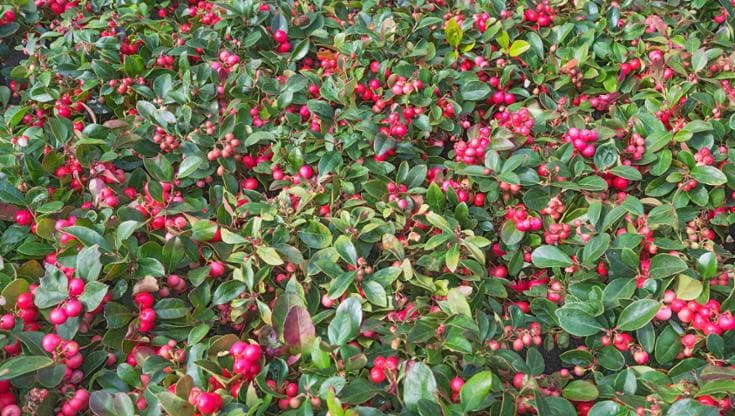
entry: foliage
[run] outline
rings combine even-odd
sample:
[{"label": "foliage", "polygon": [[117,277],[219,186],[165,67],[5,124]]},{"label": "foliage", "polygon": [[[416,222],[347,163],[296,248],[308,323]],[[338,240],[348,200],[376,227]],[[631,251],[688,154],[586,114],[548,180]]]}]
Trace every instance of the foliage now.
[{"label": "foliage", "polygon": [[0,173],[0,410],[3,415],[233,415],[515,415],[730,415],[735,390],[735,304],[730,229],[735,217],[733,4],[727,0],[651,2],[557,1],[258,1],[16,0],[0,7]]}]

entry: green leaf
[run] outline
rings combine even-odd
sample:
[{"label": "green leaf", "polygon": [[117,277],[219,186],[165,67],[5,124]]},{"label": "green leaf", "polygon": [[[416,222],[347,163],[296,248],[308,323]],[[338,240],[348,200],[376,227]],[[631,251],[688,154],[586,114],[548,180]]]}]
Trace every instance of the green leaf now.
[{"label": "green leaf", "polygon": [[347,290],[351,284],[355,281],[357,275],[357,271],[348,271],[350,272],[345,272],[339,275],[336,279],[332,280],[331,284],[327,293],[327,296],[331,299],[336,299],[343,295]]},{"label": "green leaf", "polygon": [[184,300],[177,298],[166,298],[158,300],[154,307],[155,310],[159,319],[177,319],[186,316],[191,308],[186,304]]},{"label": "green leaf", "polygon": [[244,282],[237,280],[230,280],[219,285],[215,291],[212,298],[212,305],[220,305],[228,303],[237,298],[246,290],[246,286]]},{"label": "green leaf", "polygon": [[446,232],[451,234],[453,231],[446,219],[440,215],[434,212],[430,212],[426,214],[426,218],[432,226],[436,227]]},{"label": "green leaf", "polygon": [[606,181],[599,176],[595,175],[591,175],[593,176],[588,176],[583,178],[576,183],[582,190],[593,191],[603,191],[607,189],[607,185]]},{"label": "green leaf", "polygon": [[122,328],[131,320],[132,316],[131,311],[127,309],[127,307],[115,302],[107,302],[104,307],[105,311],[104,314],[106,321],[107,327],[110,329]]},{"label": "green leaf", "polygon": [[610,93],[616,92],[618,89],[618,80],[616,75],[609,73],[605,79],[603,81],[603,85],[606,91]]},{"label": "green leaf", "polygon": [[501,239],[506,245],[510,246],[514,246],[521,242],[525,236],[525,232],[519,231],[515,225],[514,221],[505,221],[502,226],[500,231],[500,235]]},{"label": "green leaf", "polygon": [[0,26],[0,39],[8,37],[16,33],[20,28],[21,27],[19,23],[15,22],[8,22],[10,23],[5,23],[1,25]]},{"label": "green leaf", "polygon": [[108,290],[108,286],[106,284],[96,281],[92,281],[87,283],[86,284],[83,293],[79,297],[79,301],[83,303],[87,311],[93,311],[101,304]]},{"label": "green leaf", "polygon": [[318,116],[322,119],[326,121],[330,121],[334,116],[334,110],[332,106],[328,102],[321,100],[312,99],[307,101],[307,106],[309,110]]},{"label": "green leaf", "polygon": [[444,31],[447,41],[449,45],[456,49],[460,44],[462,39],[463,33],[461,28],[455,18],[453,18],[446,22]]},{"label": "green leaf", "polygon": [[519,56],[525,52],[530,48],[530,44],[526,41],[522,40],[514,40],[509,49],[509,53],[511,57],[515,57]]},{"label": "green leaf", "polygon": [[497,36],[496,40],[500,46],[504,49],[508,49],[510,45],[510,41],[508,33],[504,30]]},{"label": "green leaf", "polygon": [[649,274],[651,278],[657,279],[661,279],[684,271],[688,268],[685,262],[678,257],[667,254],[658,254],[651,259],[651,266]]},{"label": "green leaf", "polygon": [[693,300],[699,297],[703,290],[703,283],[686,275],[680,274],[677,278],[675,288],[675,292],[678,298],[684,300]]},{"label": "green leaf", "polygon": [[208,220],[196,220],[192,225],[192,239],[196,241],[208,241],[212,239],[215,235],[218,227],[216,223]]},{"label": "green leaf", "polygon": [[105,391],[93,391],[89,398],[89,407],[95,416],[134,416],[136,413],[133,403],[128,394],[124,392],[112,393]]},{"label": "green leaf", "polygon": [[64,232],[72,235],[87,246],[91,246],[96,245],[106,251],[111,251],[111,248],[109,244],[100,234],[93,230],[89,228],[81,226],[70,226],[64,228]]},{"label": "green leaf", "polygon": [[392,284],[398,277],[401,274],[402,270],[401,268],[392,266],[387,268],[381,269],[377,271],[370,276],[370,280],[378,282],[381,286],[386,287]]},{"label": "green leaf", "polygon": [[189,156],[184,158],[179,167],[177,175],[177,179],[183,179],[194,173],[202,164],[204,161],[204,159],[198,156]]},{"label": "green leaf", "polygon": [[62,271],[54,266],[48,265],[44,275],[40,280],[40,284],[35,292],[34,301],[36,306],[40,309],[46,309],[57,305],[68,298],[68,280]]},{"label": "green leaf", "polygon": [[427,191],[426,198],[426,203],[434,210],[439,211],[443,210],[446,202],[446,198],[444,192],[442,192],[439,186],[436,182],[432,182]]},{"label": "green leaf", "polygon": [[492,372],[486,370],[477,373],[468,379],[462,387],[460,391],[460,399],[464,412],[471,412],[479,409],[481,405],[493,388],[493,376]]},{"label": "green leaf", "polygon": [[625,365],[625,359],[622,353],[613,346],[606,346],[601,349],[597,356],[597,362],[603,367],[609,370],[618,371],[622,369]]},{"label": "green leaf", "polygon": [[41,369],[53,365],[54,361],[50,358],[45,356],[18,356],[5,360],[0,366],[0,381],[5,380],[11,380],[17,377],[40,370]]},{"label": "green leaf", "polygon": [[[596,167],[600,170],[604,170],[612,166],[616,163],[618,157],[618,153],[617,146],[612,142],[607,142],[597,147],[595,154],[593,159]],[[612,79],[616,79],[614,75]]]},{"label": "green leaf", "polygon": [[559,267],[565,267],[572,266],[574,263],[568,255],[555,246],[547,245],[542,245],[534,250],[532,254],[532,261],[535,266],[540,268]]},{"label": "green leaf", "polygon": [[461,292],[459,288],[453,288],[449,290],[447,298],[447,303],[449,311],[453,314],[462,314],[469,318],[473,317],[471,311],[469,304],[465,295]]},{"label": "green leaf", "polygon": [[300,60],[305,57],[308,53],[310,44],[309,39],[303,39],[295,46],[291,55],[291,60],[295,62]]},{"label": "green leaf", "polygon": [[226,228],[222,227],[220,229],[221,237],[222,241],[227,244],[234,245],[247,243],[248,241],[246,238],[239,234],[232,232]]},{"label": "green leaf", "polygon": [[665,414],[665,416],[719,416],[720,412],[718,408],[713,406],[706,406],[693,399],[683,399],[677,401],[671,405]]},{"label": "green leaf", "polygon": [[152,257],[142,258],[138,259],[138,268],[136,271],[139,276],[151,275],[155,277],[159,277],[165,275],[165,270],[163,266],[159,260]]},{"label": "green leaf", "polygon": [[609,172],[617,176],[634,181],[638,181],[642,179],[642,175],[641,175],[640,171],[630,166],[619,165],[609,170]]},{"label": "green leaf", "polygon": [[342,259],[347,262],[354,266],[358,265],[357,264],[357,252],[355,247],[351,240],[348,236],[344,235],[340,235],[334,242],[334,246],[337,252]]},{"label": "green leaf", "polygon": [[168,391],[164,391],[155,395],[165,412],[170,415],[185,416],[194,416],[196,413],[196,409],[187,400],[183,399]]},{"label": "green leaf", "polygon": [[468,101],[479,101],[487,98],[491,93],[491,87],[487,84],[481,81],[474,80],[462,84],[460,87],[460,94],[462,99]]},{"label": "green leaf", "polygon": [[692,58],[692,68],[695,73],[700,71],[706,67],[708,61],[707,52],[703,49],[698,49],[693,53]]},{"label": "green leaf", "polygon": [[362,305],[357,297],[353,296],[348,298],[339,305],[335,314],[328,328],[328,337],[331,344],[336,345],[343,345],[356,337],[359,332],[359,328],[362,322]]},{"label": "green leaf", "polygon": [[140,225],[140,223],[136,221],[132,220],[128,220],[123,222],[118,225],[115,238],[115,244],[118,248],[122,246],[123,242],[132,236],[132,235]]},{"label": "green leaf", "polygon": [[328,413],[331,415],[340,416],[344,416],[344,411],[340,402],[335,396],[334,388],[330,388],[327,392],[326,402],[327,406]]},{"label": "green leaf", "polygon": [[646,324],[651,321],[661,307],[661,305],[658,301],[651,299],[641,299],[631,303],[623,310],[618,319],[617,324],[618,329],[622,331],[631,331],[642,327]]},{"label": "green leaf", "polygon": [[447,252],[445,258],[445,262],[446,266],[451,272],[455,272],[457,267],[459,263],[460,253],[460,249],[459,244],[454,244]]},{"label": "green leaf", "polygon": [[567,307],[562,307],[564,308],[557,309],[555,313],[559,321],[559,326],[566,331],[573,335],[583,337],[594,335],[598,333],[604,329],[600,323],[590,314],[578,309]]},{"label": "green leaf", "polygon": [[716,255],[712,252],[707,252],[699,256],[697,263],[697,270],[704,280],[712,277],[716,275],[717,271],[717,266],[718,264]]},{"label": "green leaf", "polygon": [[374,281],[366,281],[368,282],[363,282],[362,287],[365,293],[367,300],[371,303],[377,306],[382,307],[387,307],[388,303],[386,290],[378,283]]},{"label": "green leaf", "polygon": [[324,153],[320,159],[318,165],[318,178],[320,179],[330,173],[335,171],[338,167],[342,165],[343,163],[342,155],[338,152],[334,151]]},{"label": "green leaf", "polygon": [[573,380],[564,387],[562,391],[562,396],[568,400],[577,401],[591,401],[596,399],[599,395],[599,391],[594,383],[584,380]]},{"label": "green leaf", "polygon": [[529,370],[529,374],[534,375],[539,375],[543,373],[545,368],[544,358],[541,354],[536,347],[530,347],[526,353],[526,364]]},{"label": "green leaf", "polygon": [[273,266],[278,266],[284,264],[284,262],[281,258],[277,251],[273,247],[263,246],[259,246],[256,248],[256,252],[259,258],[260,258],[266,263]]},{"label": "green leaf", "polygon": [[332,240],[332,235],[328,227],[327,227],[318,221],[314,220],[310,220],[305,227],[301,228],[298,233],[301,240],[308,247],[316,249],[320,249],[328,247]]},{"label": "green leaf", "polygon": [[596,402],[589,411],[588,416],[605,416],[620,415],[622,410],[621,406],[617,403],[610,400]]},{"label": "green leaf", "polygon": [[200,324],[195,327],[190,331],[188,336],[187,341],[189,345],[193,345],[199,343],[204,339],[211,329],[209,324]]},{"label": "green leaf", "polygon": [[142,74],[145,69],[145,63],[142,58],[138,55],[129,55],[125,57],[124,68],[126,73],[130,77],[136,77],[141,74]]},{"label": "green leaf", "polygon": [[0,201],[6,202],[18,206],[26,206],[23,195],[18,189],[13,186],[5,179],[0,179]]},{"label": "green leaf", "polygon": [[408,368],[403,384],[403,400],[408,411],[416,411],[419,401],[424,400],[436,401],[435,395],[437,392],[437,384],[433,373],[429,367],[422,362],[416,362]]},{"label": "green leaf", "polygon": [[582,257],[584,265],[593,265],[595,261],[601,257],[608,249],[610,242],[610,235],[605,233],[593,236],[584,247]]},{"label": "green leaf", "polygon": [[667,326],[661,331],[656,340],[654,350],[654,359],[660,364],[666,364],[673,361],[682,349],[682,345],[680,341],[679,336],[671,325]]},{"label": "green leaf", "polygon": [[693,168],[690,172],[690,174],[694,179],[703,184],[715,186],[722,185],[727,183],[727,178],[723,172],[716,168],[712,166],[700,165]]},{"label": "green leaf", "polygon": [[166,157],[160,156],[155,158],[148,158],[144,159],[144,165],[146,169],[150,174],[153,178],[159,181],[169,181],[173,179],[173,168],[171,164]]},{"label": "green leaf", "polygon": [[96,244],[91,246],[82,248],[77,255],[76,262],[76,271],[80,277],[88,281],[92,281],[97,279],[102,269],[102,264],[100,260],[100,253],[99,248]]}]

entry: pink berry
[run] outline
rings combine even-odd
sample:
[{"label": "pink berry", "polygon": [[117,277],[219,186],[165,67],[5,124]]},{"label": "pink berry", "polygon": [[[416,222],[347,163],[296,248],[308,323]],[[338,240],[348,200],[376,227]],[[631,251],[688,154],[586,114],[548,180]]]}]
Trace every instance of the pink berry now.
[{"label": "pink berry", "polygon": [[49,320],[52,324],[59,325],[65,323],[68,317],[64,309],[59,307],[55,307],[57,308],[53,308],[49,314]]},{"label": "pink berry", "polygon": [[12,330],[15,326],[15,319],[12,314],[4,314],[0,319],[0,329],[5,330]]},{"label": "pink berry", "polygon": [[85,286],[85,281],[79,278],[73,278],[69,280],[68,289],[69,296],[73,296],[74,297],[79,296],[83,293]]},{"label": "pink berry", "polygon": [[68,317],[75,317],[81,314],[83,310],[83,306],[81,302],[75,299],[71,299],[66,302],[64,306],[64,311]]},{"label": "pink berry", "polygon": [[50,334],[46,334],[42,339],[42,346],[45,351],[50,353],[56,350],[60,343],[62,339],[57,335],[52,333]]},{"label": "pink berry", "polygon": [[307,165],[302,165],[299,170],[299,174],[302,178],[306,179],[310,179],[313,175],[313,169],[311,166]]}]

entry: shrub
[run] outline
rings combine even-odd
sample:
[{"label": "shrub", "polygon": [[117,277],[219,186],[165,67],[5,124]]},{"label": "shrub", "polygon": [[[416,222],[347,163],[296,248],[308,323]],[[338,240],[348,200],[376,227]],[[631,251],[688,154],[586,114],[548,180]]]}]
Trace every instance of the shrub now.
[{"label": "shrub", "polygon": [[735,303],[730,228],[733,221],[735,103],[732,2],[699,0],[675,2],[529,1],[203,1],[18,0],[0,7],[1,69],[0,176],[0,415],[300,415],[629,415],[730,415],[735,384]]}]

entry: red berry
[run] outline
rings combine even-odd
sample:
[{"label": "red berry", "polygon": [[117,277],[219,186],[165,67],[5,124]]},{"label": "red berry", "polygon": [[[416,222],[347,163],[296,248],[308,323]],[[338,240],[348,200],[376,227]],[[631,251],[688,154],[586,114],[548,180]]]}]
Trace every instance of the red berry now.
[{"label": "red berry", "polygon": [[141,322],[147,323],[151,323],[155,321],[156,319],[156,313],[154,309],[152,308],[145,308],[140,311],[139,317]]},{"label": "red berry", "polygon": [[450,389],[454,392],[459,392],[464,384],[465,383],[463,379],[459,377],[455,377],[451,380],[450,385]]},{"label": "red berry", "polygon": [[246,359],[251,362],[258,362],[262,356],[262,352],[260,346],[255,344],[247,344],[243,350],[242,356]]},{"label": "red berry", "polygon": [[69,296],[75,296],[73,297],[79,296],[83,293],[85,286],[85,281],[79,278],[73,278],[69,280],[68,288],[68,292]]},{"label": "red berry", "polygon": [[378,367],[375,367],[370,370],[370,380],[375,383],[377,384],[382,383],[385,379],[385,373],[383,369]]},{"label": "red berry", "polygon": [[15,220],[18,225],[25,226],[31,225],[33,221],[33,217],[30,211],[26,210],[21,210],[17,212],[15,216]]},{"label": "red berry", "polygon": [[616,189],[621,190],[625,190],[628,186],[629,184],[627,179],[619,177],[615,177],[613,180],[613,185]]},{"label": "red berry", "polygon": [[290,43],[286,41],[278,45],[277,50],[280,53],[286,53],[290,51],[291,47]]},{"label": "red berry", "polygon": [[637,364],[642,365],[648,363],[649,359],[649,355],[646,351],[640,350],[641,351],[636,351],[633,355],[634,360]]},{"label": "red berry", "polygon": [[26,310],[35,308],[33,295],[29,292],[24,292],[19,295],[16,300],[16,304],[19,309]]},{"label": "red berry", "polygon": [[273,34],[273,38],[276,42],[280,44],[285,42],[288,40],[288,36],[286,32],[282,30],[278,30]]},{"label": "red berry", "polygon": [[222,399],[217,393],[201,392],[196,398],[196,407],[199,412],[203,414],[211,414],[220,410],[222,406]]},{"label": "red berry", "polygon": [[293,397],[297,395],[298,393],[298,385],[294,383],[288,383],[285,390],[285,394],[289,397]]},{"label": "red berry", "polygon": [[134,302],[140,309],[147,308],[151,308],[153,305],[155,300],[152,294],[148,292],[140,292],[134,296]]},{"label": "red berry", "polygon": [[225,267],[223,263],[219,261],[213,261],[209,264],[210,268],[210,272],[209,275],[214,278],[218,278],[224,275],[225,273]]}]

